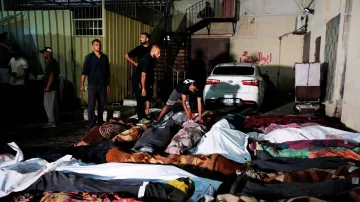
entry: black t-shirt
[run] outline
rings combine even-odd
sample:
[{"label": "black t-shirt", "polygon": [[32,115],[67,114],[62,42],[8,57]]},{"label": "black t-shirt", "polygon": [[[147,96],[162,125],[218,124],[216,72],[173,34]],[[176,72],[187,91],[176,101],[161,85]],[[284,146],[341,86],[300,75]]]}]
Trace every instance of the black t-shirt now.
[{"label": "black t-shirt", "polygon": [[129,52],[128,51],[128,55],[130,58],[137,57],[138,62],[141,58],[145,55],[150,52],[151,48],[151,46],[145,47],[142,45],[140,45],[138,46]]},{"label": "black t-shirt", "polygon": [[181,83],[177,85],[176,90],[178,92],[184,95],[187,95],[194,94],[198,97],[201,97],[200,91],[198,90],[195,92],[194,93],[189,90],[190,85],[196,81],[189,79],[184,80],[182,83]]},{"label": "black t-shirt", "polygon": [[142,72],[146,73],[146,78],[145,83],[146,87],[148,87],[153,86],[154,82],[154,74],[155,64],[156,62],[154,58],[152,56],[151,58],[150,52],[140,59],[140,60],[138,64],[138,68],[140,73],[137,78],[138,78],[137,80],[141,85],[141,78]]},{"label": "black t-shirt", "polygon": [[51,59],[47,64],[46,66],[44,78],[44,86],[46,89],[50,76],[50,74],[53,73],[54,75],[53,81],[51,85],[50,86],[49,90],[51,91],[58,90],[59,84],[59,78],[60,70],[58,62],[54,59]]},{"label": "black t-shirt", "polygon": [[[131,58],[136,57],[138,62],[142,59],[141,58],[151,51],[151,47],[152,48],[150,45],[147,47],[142,46],[144,45],[140,45],[138,46],[129,52],[128,51],[128,56]],[[140,72],[139,68],[136,68],[135,72],[133,74],[133,78],[137,78],[140,74],[141,76],[141,70]]]}]

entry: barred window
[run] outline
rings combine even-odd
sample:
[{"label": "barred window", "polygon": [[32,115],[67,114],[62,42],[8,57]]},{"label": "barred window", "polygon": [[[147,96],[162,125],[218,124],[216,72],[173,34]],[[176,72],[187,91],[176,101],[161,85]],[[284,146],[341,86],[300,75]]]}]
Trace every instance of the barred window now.
[{"label": "barred window", "polygon": [[73,9],[73,14],[74,20],[73,18],[74,28],[74,35],[81,36],[101,36],[103,33],[103,27],[102,16],[101,7],[78,7]]},{"label": "barred window", "polygon": [[75,35],[84,35],[88,36],[95,35],[95,36],[104,34],[103,33],[102,26],[102,19],[74,19],[74,23]]}]

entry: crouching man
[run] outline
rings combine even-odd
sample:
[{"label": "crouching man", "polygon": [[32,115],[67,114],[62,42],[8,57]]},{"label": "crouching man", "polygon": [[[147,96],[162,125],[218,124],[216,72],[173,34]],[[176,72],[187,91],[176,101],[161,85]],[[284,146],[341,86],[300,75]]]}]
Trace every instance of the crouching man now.
[{"label": "crouching man", "polygon": [[187,120],[191,120],[191,109],[189,103],[189,95],[192,94],[196,94],[197,98],[197,102],[199,118],[199,122],[202,122],[202,105],[201,96],[202,98],[201,92],[198,91],[198,87],[195,81],[190,79],[186,79],[183,83],[180,84],[174,89],[169,98],[162,110],[157,120],[158,121],[162,120],[161,119],[165,114],[168,110],[170,108],[175,104],[177,100],[181,99],[182,103],[182,105],[186,113],[186,116]]}]

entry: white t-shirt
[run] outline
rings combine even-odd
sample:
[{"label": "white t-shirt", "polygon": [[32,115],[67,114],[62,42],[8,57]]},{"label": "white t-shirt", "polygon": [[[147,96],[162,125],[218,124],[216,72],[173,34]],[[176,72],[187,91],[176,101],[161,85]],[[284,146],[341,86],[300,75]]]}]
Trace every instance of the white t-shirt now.
[{"label": "white t-shirt", "polygon": [[13,58],[10,60],[9,65],[11,68],[11,72],[13,73],[17,73],[15,80],[11,81],[11,84],[14,85],[23,85],[26,83],[24,82],[25,76],[25,69],[28,69],[28,65],[27,61],[23,58],[22,57],[18,59]]}]

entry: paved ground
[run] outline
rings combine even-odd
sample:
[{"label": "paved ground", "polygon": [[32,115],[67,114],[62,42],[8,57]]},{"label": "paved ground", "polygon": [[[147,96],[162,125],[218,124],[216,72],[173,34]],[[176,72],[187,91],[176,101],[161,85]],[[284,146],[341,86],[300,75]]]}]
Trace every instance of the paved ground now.
[{"label": "paved ground", "polygon": [[[51,148],[58,148],[70,146],[77,142],[88,130],[87,122],[83,120],[83,110],[79,110],[74,113],[68,114],[63,114],[61,123],[59,123],[57,128],[51,129],[44,129],[41,127],[43,123],[39,122],[28,124],[15,125],[2,127],[1,138],[1,142],[9,142],[13,141],[17,143],[24,152],[38,150],[45,150]],[[277,99],[267,100],[267,106],[262,110],[262,114],[269,115],[288,115],[293,113],[294,102],[291,101],[291,98],[286,98],[286,96],[281,99]],[[134,109],[125,108],[129,116],[131,113],[135,113]]]}]

